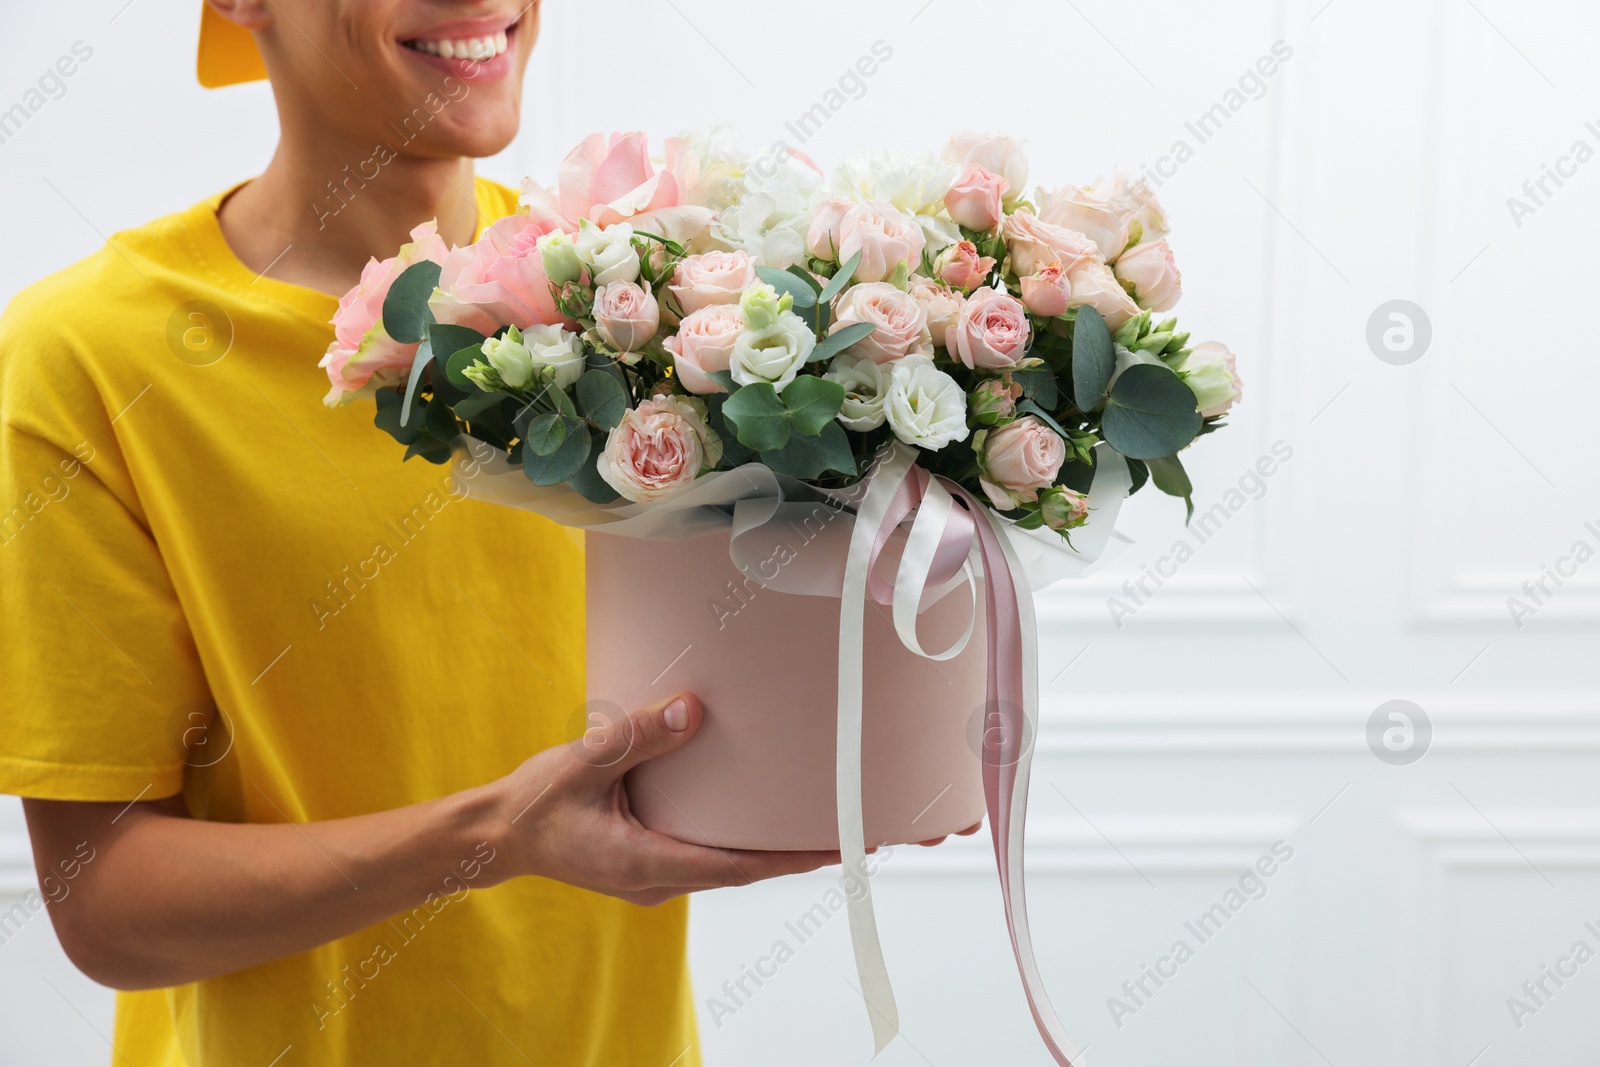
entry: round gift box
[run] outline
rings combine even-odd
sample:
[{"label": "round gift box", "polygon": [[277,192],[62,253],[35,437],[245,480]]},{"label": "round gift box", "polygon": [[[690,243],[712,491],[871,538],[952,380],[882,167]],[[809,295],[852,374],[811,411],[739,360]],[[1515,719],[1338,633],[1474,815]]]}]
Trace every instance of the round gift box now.
[{"label": "round gift box", "polygon": [[[687,690],[699,696],[705,711],[699,733],[683,747],[633,769],[626,782],[631,810],[644,826],[692,843],[761,850],[838,848],[835,770],[840,599],[836,596],[799,595],[770,590],[742,574],[729,558],[730,535],[724,531],[681,542],[646,541],[591,533],[587,536],[587,722],[611,719]],[[865,612],[862,778],[865,839],[869,847],[931,839],[976,825],[984,817],[981,748],[987,673],[984,622],[980,606],[967,649],[949,661],[929,661],[905,649],[892,623],[890,608],[867,600]],[[931,652],[949,647],[966,628],[974,602],[962,587],[925,608],[917,623],[921,644]],[[890,579],[905,537],[901,531],[887,545],[878,572]],[[803,551],[843,552],[848,539],[836,536],[805,545]]]}]

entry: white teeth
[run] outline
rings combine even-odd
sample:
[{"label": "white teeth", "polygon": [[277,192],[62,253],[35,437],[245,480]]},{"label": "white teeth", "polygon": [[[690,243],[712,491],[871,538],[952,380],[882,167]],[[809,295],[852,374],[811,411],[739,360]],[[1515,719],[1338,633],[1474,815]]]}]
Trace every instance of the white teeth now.
[{"label": "white teeth", "polygon": [[489,61],[508,50],[509,45],[507,32],[501,31],[493,36],[459,39],[419,39],[404,43],[414,50],[448,59],[469,59],[480,63]]}]

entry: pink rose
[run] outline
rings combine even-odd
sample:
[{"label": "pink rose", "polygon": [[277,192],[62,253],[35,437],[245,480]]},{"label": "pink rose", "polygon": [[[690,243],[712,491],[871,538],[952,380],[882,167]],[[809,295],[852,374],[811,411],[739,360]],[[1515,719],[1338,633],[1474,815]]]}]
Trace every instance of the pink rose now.
[{"label": "pink rose", "polygon": [[855,281],[864,283],[886,281],[903,261],[912,272],[920,265],[926,239],[920,224],[885,201],[867,201],[853,206],[843,217],[839,226],[838,259],[845,264],[859,252],[862,257],[854,277]]},{"label": "pink rose", "polygon": [[702,395],[727,392],[724,387],[708,377],[709,373],[728,370],[731,354],[743,328],[743,318],[739,306],[714,304],[705,307],[689,315],[682,320],[675,335],[666,339],[665,346],[673,354],[676,377],[687,392]]},{"label": "pink rose", "polygon": [[849,288],[837,300],[834,310],[835,318],[830,333],[854,324],[867,323],[875,326],[875,332],[847,349],[855,356],[869,359],[878,364],[888,363],[913,353],[933,357],[934,347],[926,311],[916,298],[887,282],[860,284]]},{"label": "pink rose", "polygon": [[703,402],[673,395],[654,397],[625,412],[619,424],[611,430],[604,449],[597,460],[597,471],[603,480],[626,499],[635,503],[658,500],[692,483],[704,467],[714,466],[721,456],[721,444],[703,420]]},{"label": "pink rose", "polygon": [[1001,419],[1012,417],[1015,412],[1016,402],[1023,397],[1023,388],[1008,375],[1003,378],[984,379],[969,395],[969,412],[975,421],[982,425],[991,426]]},{"label": "pink rose", "polygon": [[949,354],[970,369],[1005,369],[1015,366],[1027,353],[1031,330],[1031,325],[1024,305],[1009,294],[993,289],[979,289],[968,301],[956,326],[950,329],[946,343]]},{"label": "pink rose", "polygon": [[428,303],[437,321],[464,326],[488,335],[509,324],[524,328],[537,324],[552,325],[563,321],[553,298],[537,239],[549,232],[525,215],[509,215],[492,224],[475,244],[452,250],[444,260],[438,287]]},{"label": "pink rose", "polygon": [[1020,278],[1030,275],[1058,261],[1066,273],[1072,274],[1084,263],[1105,261],[1096,243],[1085,234],[1043,222],[1029,212],[1020,211],[1006,217],[1003,230],[1014,271]]},{"label": "pink rose", "polygon": [[978,167],[1004,178],[1011,193],[1020,194],[1027,185],[1029,170],[1023,142],[1007,136],[982,134],[966,131],[952,138],[944,152],[944,161],[963,169]]},{"label": "pink rose", "polygon": [[817,208],[808,231],[807,248],[813,258],[826,262],[842,262],[843,257],[838,256],[841,224],[845,216],[854,205],[848,201],[840,199],[831,199],[824,202]]},{"label": "pink rose", "polygon": [[945,196],[946,208],[952,219],[959,225],[975,231],[988,232],[999,224],[1004,215],[1003,198],[1011,187],[1007,179],[979,166],[971,166],[952,186]]},{"label": "pink rose", "polygon": [[1114,266],[1115,275],[1125,288],[1131,287],[1134,298],[1144,308],[1158,312],[1170,310],[1181,298],[1181,278],[1168,243],[1165,239],[1138,245],[1123,253]]},{"label": "pink rose", "polygon": [[1090,514],[1090,500],[1088,496],[1063,486],[1055,486],[1041,492],[1039,497],[1040,513],[1047,527],[1059,533],[1082,526],[1087,522]]},{"label": "pink rose", "polygon": [[1071,286],[1069,278],[1058,261],[1021,279],[1022,300],[1031,313],[1040,317],[1053,318],[1064,314],[1070,306]]},{"label": "pink rose", "polygon": [[925,276],[917,275],[911,279],[910,295],[922,306],[927,317],[928,326],[935,343],[942,347],[951,328],[956,327],[967,299],[962,293]]},{"label": "pink rose", "polygon": [[1054,193],[1040,192],[1039,217],[1041,221],[1085,234],[1095,242],[1107,262],[1115,262],[1124,250],[1130,237],[1129,220],[1112,203],[1079,188],[1068,186]]},{"label": "pink rose", "polygon": [[686,316],[708,306],[737,303],[744,289],[757,280],[756,268],[745,251],[715,251],[686,257],[679,264],[669,287]]},{"label": "pink rose", "polygon": [[1110,329],[1114,331],[1139,314],[1140,309],[1114,275],[1112,269],[1103,263],[1088,263],[1070,275],[1071,295],[1069,301],[1071,307],[1092,306],[1102,315]]},{"label": "pink rose", "polygon": [[981,257],[974,242],[963,240],[942,251],[934,264],[934,271],[940,279],[953,288],[968,292],[983,285],[995,265],[993,257]]},{"label": "pink rose", "polygon": [[700,162],[685,140],[676,138],[665,141],[666,169],[657,171],[650,157],[647,135],[635,133],[590,136],[567,156],[558,171],[558,191],[547,190],[530,179],[524,183],[521,204],[528,208],[530,217],[545,228],[578,233],[580,220],[588,219],[602,230],[625,221],[636,229],[686,244],[709,228],[714,213],[708,208],[691,202],[690,197],[704,185]]},{"label": "pink rose", "polygon": [[391,339],[381,325],[382,306],[394,281],[412,265],[425,261],[444,263],[449,251],[432,220],[411,230],[412,241],[404,246],[396,257],[382,261],[370,259],[357,284],[342,297],[331,322],[336,336],[320,364],[328,373],[332,387],[324,402],[331,408],[407,378],[419,344],[402,344]]},{"label": "pink rose", "polygon": [[655,336],[660,324],[660,308],[653,293],[633,282],[620,282],[599,287],[595,295],[594,312],[597,328],[604,339],[619,351],[625,353],[636,352],[646,346]]},{"label": "pink rose", "polygon": [[1052,486],[1066,458],[1065,443],[1055,431],[1034,416],[1026,416],[986,435],[979,463],[983,472],[980,484],[995,507],[1003,511],[1013,510],[1022,502],[1036,502],[1039,490]]}]

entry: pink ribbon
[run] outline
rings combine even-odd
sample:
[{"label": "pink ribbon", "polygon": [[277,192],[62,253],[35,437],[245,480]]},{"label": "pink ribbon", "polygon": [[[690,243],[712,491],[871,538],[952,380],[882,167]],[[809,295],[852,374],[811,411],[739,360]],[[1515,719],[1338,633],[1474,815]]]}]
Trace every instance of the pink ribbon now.
[{"label": "pink ribbon", "polygon": [[[983,733],[983,774],[987,811],[1011,943],[1029,1007],[1041,1037],[1060,1067],[1076,1067],[1081,1057],[1050,1002],[1035,960],[1026,908],[1023,841],[1031,752],[1024,748],[1028,730],[1037,728],[1036,683],[1030,684],[1025,673],[1034,663],[1036,639],[1029,591],[1003,531],[1003,523],[957,483],[941,476],[937,481],[956,501],[940,535],[929,580],[946,581],[962,569],[976,541],[985,579],[984,607],[989,639],[985,729]],[[934,477],[923,468],[913,466],[893,492],[868,557],[868,585],[874,600],[886,601],[891,590],[875,573],[877,562],[895,528],[917,512],[927,496]]]}]

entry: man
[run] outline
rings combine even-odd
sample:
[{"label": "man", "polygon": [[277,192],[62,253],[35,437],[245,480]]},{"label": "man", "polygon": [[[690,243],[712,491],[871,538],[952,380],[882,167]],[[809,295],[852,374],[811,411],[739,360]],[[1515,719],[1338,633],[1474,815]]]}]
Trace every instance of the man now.
[{"label": "man", "polygon": [[628,814],[621,775],[693,737],[702,711],[690,694],[570,740],[584,718],[582,540],[531,515],[459,500],[441,468],[407,462],[359,411],[326,412],[318,359],[332,337],[328,319],[371,255],[393,253],[416,223],[434,217],[446,242],[468,244],[482,222],[515,210],[513,192],[473,177],[472,159],[502,150],[518,129],[522,76],[539,29],[539,0],[212,0],[203,13],[199,74],[210,86],[270,75],[282,125],[279,148],[262,176],[178,214],[115,236],[101,252],[19,295],[0,324],[0,615],[4,620],[0,790],[23,795],[38,871],[57,885],[50,911],[65,951],[89,977],[119,989],[114,1061],[135,1067],[448,1063],[686,1067],[699,1062],[684,953],[687,892],[818,868],[836,854],[732,853],[686,845],[642,829]]}]

